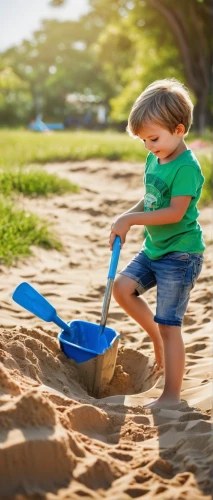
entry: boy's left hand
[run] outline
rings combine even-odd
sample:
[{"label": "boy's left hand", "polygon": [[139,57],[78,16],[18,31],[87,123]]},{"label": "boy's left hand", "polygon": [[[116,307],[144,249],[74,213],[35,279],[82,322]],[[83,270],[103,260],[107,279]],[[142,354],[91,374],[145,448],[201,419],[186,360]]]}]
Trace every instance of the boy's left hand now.
[{"label": "boy's left hand", "polygon": [[111,251],[112,250],[113,246],[113,243],[115,239],[116,235],[120,236],[121,240],[121,249],[124,243],[125,243],[126,235],[130,228],[131,227],[130,222],[128,219],[128,215],[123,215],[125,216],[121,216],[112,224],[111,229],[110,237],[109,241]]}]

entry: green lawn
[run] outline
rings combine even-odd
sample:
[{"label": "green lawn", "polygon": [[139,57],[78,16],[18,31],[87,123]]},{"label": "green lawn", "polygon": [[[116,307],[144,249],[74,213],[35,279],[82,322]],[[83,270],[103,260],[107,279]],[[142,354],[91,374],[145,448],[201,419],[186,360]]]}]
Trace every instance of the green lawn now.
[{"label": "green lawn", "polygon": [[61,161],[68,161],[85,160],[91,158],[105,158],[111,160],[121,160],[144,161],[146,157],[146,152],[141,141],[132,139],[126,134],[112,131],[108,132],[91,132],[87,131],[75,132],[57,132],[50,134],[44,134],[21,130],[0,130],[0,148],[1,152],[0,163],[0,167],[21,166],[34,163],[42,163]]}]

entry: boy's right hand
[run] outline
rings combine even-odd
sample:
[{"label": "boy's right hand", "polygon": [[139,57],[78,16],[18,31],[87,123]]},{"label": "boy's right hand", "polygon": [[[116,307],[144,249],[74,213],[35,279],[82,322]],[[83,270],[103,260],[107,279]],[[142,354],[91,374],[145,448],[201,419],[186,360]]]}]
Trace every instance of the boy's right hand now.
[{"label": "boy's right hand", "polygon": [[111,231],[109,240],[110,250],[112,251],[114,241],[116,236],[120,236],[121,240],[121,249],[124,243],[125,243],[126,235],[130,228],[131,227],[129,219],[129,214],[125,215],[121,216],[113,223],[111,227]]}]

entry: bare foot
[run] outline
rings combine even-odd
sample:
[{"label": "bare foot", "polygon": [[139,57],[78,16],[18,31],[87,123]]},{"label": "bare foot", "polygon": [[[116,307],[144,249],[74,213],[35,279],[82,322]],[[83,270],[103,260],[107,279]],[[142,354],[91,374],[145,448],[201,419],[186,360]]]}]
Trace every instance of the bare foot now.
[{"label": "bare foot", "polygon": [[144,408],[148,409],[167,408],[172,408],[182,404],[182,401],[180,400],[175,398],[171,398],[167,397],[167,399],[164,395],[164,397],[161,397],[145,405]]}]

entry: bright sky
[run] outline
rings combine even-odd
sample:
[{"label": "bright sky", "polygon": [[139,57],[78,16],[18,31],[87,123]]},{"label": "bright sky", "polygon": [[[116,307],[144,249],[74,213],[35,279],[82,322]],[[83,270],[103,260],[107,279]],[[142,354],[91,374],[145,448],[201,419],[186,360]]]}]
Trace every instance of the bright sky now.
[{"label": "bright sky", "polygon": [[65,6],[56,8],[48,6],[50,0],[0,0],[0,51],[2,52],[11,46],[19,43],[24,39],[29,39],[33,31],[37,30],[40,26],[41,20],[53,18],[59,20],[75,20],[88,11],[88,0],[66,0]]}]

